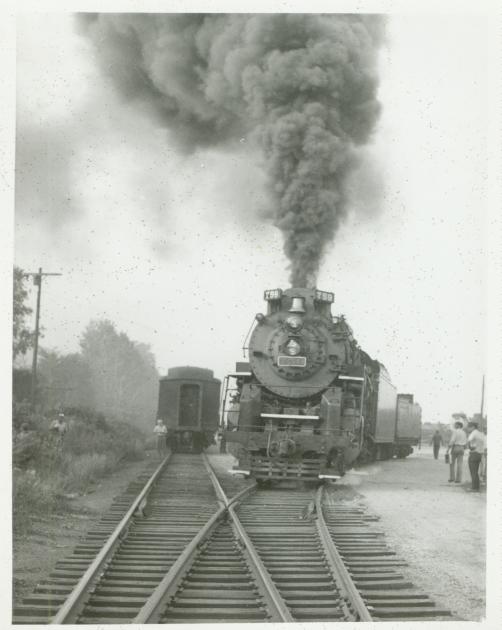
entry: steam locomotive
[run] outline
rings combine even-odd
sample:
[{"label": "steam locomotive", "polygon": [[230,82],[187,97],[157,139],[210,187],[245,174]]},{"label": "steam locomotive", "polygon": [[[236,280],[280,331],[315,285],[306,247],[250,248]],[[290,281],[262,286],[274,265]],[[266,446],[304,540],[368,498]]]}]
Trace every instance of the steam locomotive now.
[{"label": "steam locomotive", "polygon": [[225,377],[222,400],[222,420],[226,428],[224,434],[229,450],[239,461],[233,472],[254,476],[258,481],[291,478],[319,479],[340,477],[357,462],[408,456],[419,442],[421,433],[421,410],[411,394],[398,394],[383,364],[373,359],[359,347],[345,318],[330,314],[334,298],[332,293],[306,288],[293,288],[283,291],[279,289],[266,291],[267,314],[257,314],[254,328],[249,339],[248,362],[238,363],[235,372]]},{"label": "steam locomotive", "polygon": [[157,418],[163,418],[167,428],[167,444],[173,452],[200,452],[208,446],[214,443],[214,437],[218,427],[221,381],[215,378],[211,370],[198,367],[185,366],[169,368],[167,376],[160,379],[158,409]]}]

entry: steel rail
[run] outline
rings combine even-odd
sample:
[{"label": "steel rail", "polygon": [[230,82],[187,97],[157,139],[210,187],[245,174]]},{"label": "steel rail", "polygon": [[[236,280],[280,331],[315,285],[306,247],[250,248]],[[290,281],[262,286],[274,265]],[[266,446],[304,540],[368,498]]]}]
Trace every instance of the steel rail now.
[{"label": "steel rail", "polygon": [[321,485],[316,494],[315,504],[316,508],[316,527],[334,578],[344,597],[345,601],[349,603],[358,618],[357,621],[365,622],[373,620],[367,607],[351,577],[349,572],[342,559],[333,541],[322,512],[322,496],[325,488]]},{"label": "steel rail", "polygon": [[257,486],[255,483],[244,489],[229,500],[226,496],[212,468],[206,455],[202,454],[203,461],[214,487],[220,507],[184,550],[131,623],[137,624],[158,623],[165,607],[174,596],[182,580],[194,562],[203,543],[211,534],[219,522],[228,511],[232,519],[239,537],[244,544],[253,574],[257,582],[257,586],[264,597],[269,607],[273,621],[294,621],[260,559],[233,510],[233,505]]},{"label": "steel rail", "polygon": [[[207,522],[186,547],[144,604],[132,622],[136,624],[158,623],[166,605],[175,594],[182,580],[194,562],[203,543],[211,534],[227,511],[229,503],[211,468],[206,455],[202,453],[202,459],[212,481],[220,507],[217,511]],[[231,502],[235,501],[245,494],[252,490],[254,486],[250,486],[233,497]]]},{"label": "steel rail", "polygon": [[85,604],[85,599],[94,585],[101,575],[103,568],[108,564],[128,527],[134,514],[148,495],[154,484],[170,459],[172,453],[169,453],[156,469],[128,510],[107,540],[97,555],[78,582],[58,612],[51,620],[50,624],[64,624],[75,623]]},{"label": "steel rail", "polygon": [[287,605],[279,592],[266,568],[261,560],[255,547],[246,532],[234,510],[233,504],[245,494],[256,487],[256,483],[245,489],[235,496],[230,500],[228,500],[206,456],[204,456],[204,462],[218,495],[223,501],[233,522],[234,530],[242,543],[249,566],[256,581],[259,590],[266,602],[273,621],[288,622],[295,622],[291,614]]},{"label": "steel rail", "polygon": [[203,542],[212,532],[224,515],[226,511],[226,507],[222,504],[217,512],[213,515],[187,546],[172,566],[147,600],[131,623],[137,624],[158,623],[162,614],[164,607],[177,590],[182,579],[186,574],[192,565]]}]

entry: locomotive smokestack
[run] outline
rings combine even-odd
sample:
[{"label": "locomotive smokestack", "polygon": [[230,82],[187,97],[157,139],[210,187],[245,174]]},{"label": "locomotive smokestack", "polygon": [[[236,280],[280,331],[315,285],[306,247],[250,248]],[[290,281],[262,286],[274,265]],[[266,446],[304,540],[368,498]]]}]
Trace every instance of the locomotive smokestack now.
[{"label": "locomotive smokestack", "polygon": [[142,113],[147,111],[171,131],[184,147],[235,145],[243,136],[252,139],[262,152],[269,179],[269,191],[274,203],[273,222],[284,234],[284,250],[290,261],[292,286],[313,287],[326,246],[332,241],[347,211],[347,177],[358,163],[358,147],[368,142],[380,109],[377,99],[376,57],[383,30],[382,18],[374,15],[277,14],[273,15],[217,14],[87,14],[79,20],[95,44],[99,62],[126,100],[142,101]]}]

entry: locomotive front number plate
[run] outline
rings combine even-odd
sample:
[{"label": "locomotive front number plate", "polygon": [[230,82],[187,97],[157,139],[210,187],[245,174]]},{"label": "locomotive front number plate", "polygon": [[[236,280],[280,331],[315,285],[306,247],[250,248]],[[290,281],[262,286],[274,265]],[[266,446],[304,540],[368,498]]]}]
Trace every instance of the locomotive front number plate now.
[{"label": "locomotive front number plate", "polygon": [[306,357],[278,356],[278,367],[306,367]]}]

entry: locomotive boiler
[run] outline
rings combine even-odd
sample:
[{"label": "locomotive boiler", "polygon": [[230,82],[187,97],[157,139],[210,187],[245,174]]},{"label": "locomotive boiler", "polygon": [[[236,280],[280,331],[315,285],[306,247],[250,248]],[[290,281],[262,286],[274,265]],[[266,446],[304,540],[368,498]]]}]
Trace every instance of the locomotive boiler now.
[{"label": "locomotive boiler", "polygon": [[214,443],[214,437],[218,427],[221,381],[215,378],[211,370],[198,367],[185,366],[169,368],[167,376],[160,378],[158,410],[157,418],[163,418],[167,428],[167,443],[173,452],[200,452],[208,446]]},{"label": "locomotive boiler", "polygon": [[[266,290],[267,311],[256,315],[255,325],[249,340],[247,363],[237,363],[237,370],[225,378],[222,411],[228,448],[238,461],[235,471],[252,476],[259,480],[293,478],[338,478],[358,460],[384,459],[395,455],[406,456],[419,439],[419,407],[408,394],[399,397],[384,366],[371,358],[359,347],[345,318],[330,314],[334,298],[332,293],[306,288]],[[404,420],[402,434],[397,442],[399,414]]]}]

